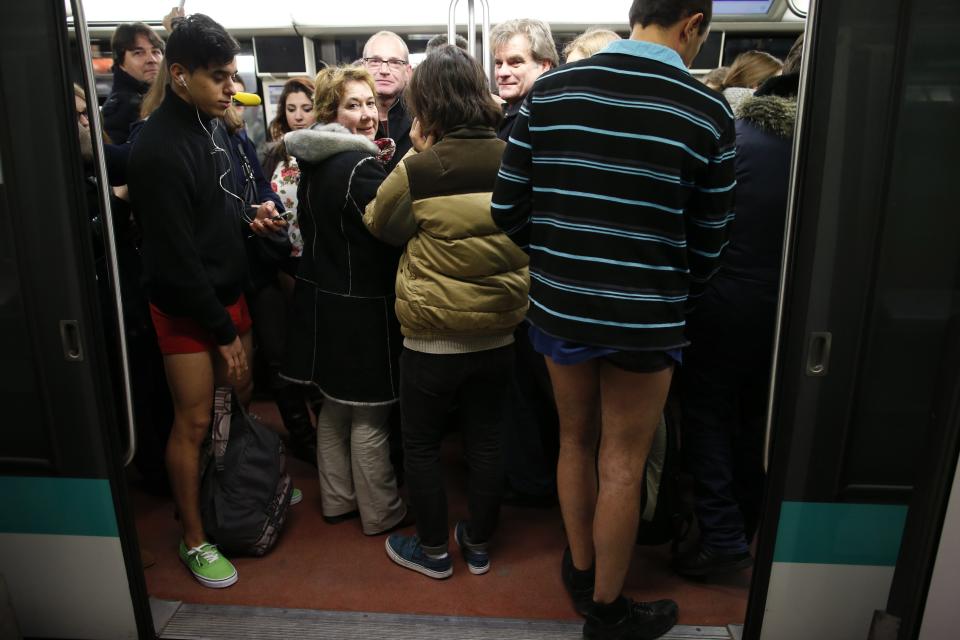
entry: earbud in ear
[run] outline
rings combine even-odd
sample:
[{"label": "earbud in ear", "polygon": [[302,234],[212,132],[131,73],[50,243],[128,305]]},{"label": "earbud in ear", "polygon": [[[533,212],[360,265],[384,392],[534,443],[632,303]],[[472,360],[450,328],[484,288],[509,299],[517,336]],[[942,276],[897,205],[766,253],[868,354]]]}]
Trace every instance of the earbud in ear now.
[{"label": "earbud in ear", "polygon": [[182,75],[181,75],[179,76],[178,77],[179,81],[182,86],[186,87],[186,82]]}]

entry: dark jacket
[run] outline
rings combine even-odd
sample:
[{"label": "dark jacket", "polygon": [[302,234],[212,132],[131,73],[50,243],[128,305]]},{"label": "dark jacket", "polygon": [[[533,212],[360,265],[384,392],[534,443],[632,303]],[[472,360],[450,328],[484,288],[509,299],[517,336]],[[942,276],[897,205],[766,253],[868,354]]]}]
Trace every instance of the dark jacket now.
[{"label": "dark jacket", "polygon": [[412,147],[412,143],[410,139],[410,133],[412,125],[412,119],[409,115],[401,94],[397,98],[388,113],[387,126],[381,121],[378,127],[377,138],[388,137],[393,139],[396,144],[396,150],[394,156],[385,166],[386,173],[389,173]]},{"label": "dark jacket", "polygon": [[787,204],[790,161],[797,104],[788,79],[776,83],[785,96],[759,92],[741,103],[736,127],[738,148],[736,162],[737,185],[735,218],[720,272],[712,279],[689,321],[689,336],[692,343],[690,366],[708,366],[703,364],[721,362],[726,366],[749,370],[768,371],[771,357]]},{"label": "dark jacket", "polygon": [[374,238],[365,228],[362,218],[365,206],[374,198],[387,173],[376,157],[377,146],[364,137],[352,134],[336,123],[288,133],[283,137],[288,152],[296,158],[301,172],[298,194],[298,218],[305,245],[297,275],[292,324],[282,374],[290,380],[317,385],[324,394],[336,400],[358,404],[382,404],[397,401],[400,333],[394,310],[394,282],[400,251]]},{"label": "dark jacket", "polygon": [[223,124],[200,113],[170,90],[161,105],[144,124],[131,151],[128,178],[131,203],[143,233],[144,282],[151,303],[167,314],[191,318],[210,331],[218,344],[230,344],[238,334],[225,308],[239,298],[248,275],[244,238],[245,216],[241,203],[221,189],[220,177],[226,172],[227,187],[232,186],[228,153],[229,141]]},{"label": "dark jacket", "polygon": [[524,101],[520,100],[512,104],[503,104],[504,117],[499,126],[497,132],[497,137],[505,142],[507,142],[515,124],[517,116]]},{"label": "dark jacket", "polygon": [[131,124],[139,120],[139,113],[143,97],[150,88],[150,83],[140,82],[122,70],[118,64],[114,64],[113,69],[114,80],[111,92],[102,108],[102,112],[104,128],[113,143],[119,145],[127,141]]},{"label": "dark jacket", "polygon": [[740,117],[736,122],[737,144],[736,174],[737,180],[735,213],[736,217],[731,229],[730,240],[723,259],[720,276],[761,282],[776,286],[779,281],[793,133],[797,109],[796,97],[783,97],[775,95],[760,95],[745,99],[740,106]]}]

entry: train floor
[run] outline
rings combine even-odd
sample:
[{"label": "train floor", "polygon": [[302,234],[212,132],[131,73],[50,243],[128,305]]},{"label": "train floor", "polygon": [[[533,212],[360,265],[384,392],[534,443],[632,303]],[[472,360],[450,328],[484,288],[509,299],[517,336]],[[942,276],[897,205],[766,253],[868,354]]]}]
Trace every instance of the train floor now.
[{"label": "train floor", "polygon": [[[151,598],[200,605],[226,605],[264,608],[476,618],[518,619],[575,623],[577,619],[561,584],[559,566],[565,541],[559,509],[503,508],[496,544],[491,551],[491,572],[478,577],[469,572],[453,544],[454,575],[439,582],[393,564],[384,551],[385,536],[363,536],[357,519],[332,525],[322,521],[315,468],[292,458],[287,466],[305,499],[292,507],[282,536],[275,548],[264,558],[232,558],[239,572],[239,582],[225,590],[204,589],[189,574],[178,558],[179,525],[173,516],[173,500],[149,495],[130,482],[140,546],[150,565],[144,571]],[[683,579],[669,570],[670,545],[636,548],[626,583],[626,594],[642,600],[670,597],[680,603],[680,624],[712,626],[743,624],[750,579],[749,569],[719,581],[697,582]],[[465,476],[457,438],[449,438],[443,449],[451,523],[466,514]],[[251,409],[269,425],[280,430],[280,421],[273,403],[255,402]]]}]

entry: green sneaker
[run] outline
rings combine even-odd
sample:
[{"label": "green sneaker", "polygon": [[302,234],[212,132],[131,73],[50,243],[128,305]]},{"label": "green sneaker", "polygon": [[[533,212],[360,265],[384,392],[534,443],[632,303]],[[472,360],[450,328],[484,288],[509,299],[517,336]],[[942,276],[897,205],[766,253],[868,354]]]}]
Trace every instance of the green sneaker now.
[{"label": "green sneaker", "polygon": [[302,491],[296,488],[293,488],[289,504],[292,506],[297,504],[301,502],[303,498]]},{"label": "green sneaker", "polygon": [[188,549],[182,540],[179,547],[179,554],[181,559],[190,570],[196,579],[203,585],[210,588],[224,588],[232,585],[238,580],[238,574],[231,562],[222,556],[215,545],[205,542],[197,547]]}]

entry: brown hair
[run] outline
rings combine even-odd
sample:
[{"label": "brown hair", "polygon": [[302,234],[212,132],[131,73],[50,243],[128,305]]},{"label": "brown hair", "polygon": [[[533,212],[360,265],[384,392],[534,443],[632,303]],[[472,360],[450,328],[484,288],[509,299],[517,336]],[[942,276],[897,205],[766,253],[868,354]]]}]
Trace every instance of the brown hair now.
[{"label": "brown hair", "polygon": [[756,88],[767,79],[782,71],[783,65],[780,60],[765,52],[754,50],[739,54],[731,65],[722,83],[722,89],[735,87]]},{"label": "brown hair", "polygon": [[361,82],[369,85],[372,93],[376,97],[376,87],[372,75],[363,66],[339,66],[323,69],[317,74],[315,82],[316,89],[313,100],[315,114],[318,122],[323,123],[330,123],[336,120],[337,112],[347,83],[353,81]]},{"label": "brown hair", "polygon": [[550,27],[546,22],[534,19],[513,19],[498,24],[491,30],[489,38],[491,43],[490,49],[495,53],[499,49],[507,44],[516,35],[522,35],[526,37],[530,45],[531,55],[534,61],[539,63],[548,62],[552,68],[558,66],[559,58]]},{"label": "brown hair", "polygon": [[137,35],[142,35],[146,37],[152,46],[164,51],[164,43],[156,33],[147,25],[141,22],[124,23],[117,26],[111,38],[111,50],[115,65],[119,66],[123,64],[126,52],[135,48]]},{"label": "brown hair", "polygon": [[476,60],[464,51],[453,45],[445,45],[435,50],[417,66],[405,91],[405,100],[411,114],[419,120],[424,135],[433,135],[438,139],[459,126],[478,126],[497,127],[502,117],[502,111],[490,94],[484,71]]},{"label": "brown hair", "polygon": [[792,46],[784,60],[783,67],[783,74],[799,73],[801,65],[804,45],[804,33],[801,33]]},{"label": "brown hair", "polygon": [[724,81],[729,71],[729,67],[722,66],[712,70],[703,76],[701,80],[704,84],[713,89],[722,90]]},{"label": "brown hair", "polygon": [[583,58],[588,58],[602,50],[610,43],[622,39],[619,35],[611,30],[593,27],[577,37],[564,48],[563,54],[566,61],[573,52],[579,52]]},{"label": "brown hair", "polygon": [[160,65],[158,73],[154,81],[143,98],[140,107],[139,117],[142,121],[147,118],[160,106],[166,94],[169,72],[166,65]]},{"label": "brown hair", "polygon": [[268,131],[270,139],[276,141],[282,139],[283,135],[291,130],[287,122],[286,115],[286,102],[288,97],[294,93],[304,93],[308,98],[312,100],[314,96],[314,83],[309,77],[295,77],[290,79],[285,83],[279,98],[276,115],[269,125]]}]

